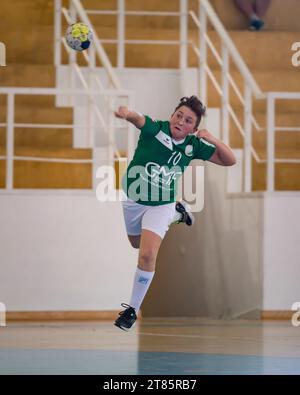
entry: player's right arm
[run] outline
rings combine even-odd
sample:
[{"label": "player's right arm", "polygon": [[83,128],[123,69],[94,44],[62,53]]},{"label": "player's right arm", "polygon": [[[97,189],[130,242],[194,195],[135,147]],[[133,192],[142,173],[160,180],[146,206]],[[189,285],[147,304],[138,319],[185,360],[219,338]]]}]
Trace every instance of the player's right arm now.
[{"label": "player's right arm", "polygon": [[131,123],[136,127],[139,129],[141,129],[145,124],[145,116],[141,114],[134,111],[130,110],[125,106],[120,106],[118,110],[116,111],[115,112],[115,116],[118,118],[124,119]]}]

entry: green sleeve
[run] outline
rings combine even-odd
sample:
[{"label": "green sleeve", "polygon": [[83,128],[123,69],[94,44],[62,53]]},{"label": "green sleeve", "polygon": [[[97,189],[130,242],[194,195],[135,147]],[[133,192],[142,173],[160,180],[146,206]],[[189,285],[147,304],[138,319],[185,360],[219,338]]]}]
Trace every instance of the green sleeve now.
[{"label": "green sleeve", "polygon": [[155,136],[159,131],[161,127],[161,121],[152,120],[149,116],[145,115],[145,122],[144,126],[140,129],[142,134],[150,136]]},{"label": "green sleeve", "polygon": [[195,150],[194,158],[197,159],[205,160],[209,160],[214,153],[216,149],[216,146],[212,144],[201,138],[196,137]]}]

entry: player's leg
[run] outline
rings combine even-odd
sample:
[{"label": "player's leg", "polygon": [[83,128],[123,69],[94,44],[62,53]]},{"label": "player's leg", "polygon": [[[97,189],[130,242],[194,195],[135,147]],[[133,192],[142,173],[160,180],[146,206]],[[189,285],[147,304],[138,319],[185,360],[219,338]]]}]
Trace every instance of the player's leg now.
[{"label": "player's leg", "polygon": [[[235,0],[235,2],[237,6],[240,10],[242,12],[246,15],[248,16],[250,22],[249,27],[250,30],[255,31],[261,30],[264,27],[265,23],[257,13],[257,8],[255,7],[256,3],[256,1],[254,5],[253,1],[249,0]],[[260,8],[263,9],[263,7]]]},{"label": "player's leg", "polygon": [[255,3],[255,8],[256,14],[257,14],[259,18],[263,19],[264,18],[267,11],[270,5],[270,0],[256,0]]},{"label": "player's leg", "polygon": [[235,3],[238,9],[243,13],[250,19],[252,15],[254,12],[254,8],[251,0],[235,0]]},{"label": "player's leg", "polygon": [[[195,220],[194,216],[191,211],[191,207],[186,202],[182,200],[182,201],[176,203],[175,207],[175,211],[173,219],[171,220],[171,224],[175,224],[184,223],[189,226],[191,226],[194,224]],[[141,237],[140,233],[139,235],[128,235],[128,238],[133,248],[138,249],[140,248]]]},{"label": "player's leg", "polygon": [[147,209],[147,207],[128,199],[128,200],[122,202],[123,213],[125,224],[127,234],[129,241],[133,248],[138,249],[140,245],[140,240],[142,229],[142,219],[144,214]]},{"label": "player's leg", "polygon": [[156,261],[157,255],[162,241],[162,237],[152,231],[144,229],[142,231],[140,248],[138,262],[138,268],[143,271],[148,272],[154,272],[155,270]]},{"label": "player's leg", "polygon": [[131,329],[137,318],[137,314],[151,283],[154,276],[155,270],[156,259],[162,240],[162,238],[155,233],[145,229],[142,232],[140,242],[140,248],[137,268],[134,279],[131,297],[129,305],[125,304],[121,304],[125,309],[122,313],[121,311],[119,318],[115,321],[115,325],[126,331]]},{"label": "player's leg", "polygon": [[154,276],[157,255],[162,241],[168,229],[172,219],[174,217],[175,203],[172,204],[154,207],[149,207],[143,216],[142,225],[142,232],[140,242],[140,248],[137,268],[134,279],[131,297],[129,304],[121,304],[126,309],[120,313],[120,317],[115,321],[115,325],[124,330],[128,330],[132,327],[136,320],[138,311],[150,286],[152,280]]}]

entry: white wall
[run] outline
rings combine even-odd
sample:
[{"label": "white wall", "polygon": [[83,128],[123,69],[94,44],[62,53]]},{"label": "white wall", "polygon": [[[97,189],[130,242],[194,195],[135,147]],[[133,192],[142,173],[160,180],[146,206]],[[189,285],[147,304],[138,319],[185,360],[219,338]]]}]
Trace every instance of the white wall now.
[{"label": "white wall", "polygon": [[93,192],[73,193],[48,192],[35,193],[26,192],[26,194],[12,195],[0,195],[0,213],[1,223],[0,232],[1,250],[0,267],[0,301],[4,303],[8,311],[111,310],[120,310],[120,302],[128,302],[131,290],[131,284],[137,262],[137,253],[129,244],[126,235],[120,203],[112,202],[100,203]]},{"label": "white wall", "polygon": [[[300,299],[300,250],[299,235],[300,201],[299,194],[277,194],[232,195],[225,197],[226,170],[210,164],[206,171],[205,211],[196,215],[196,225],[192,231],[182,226],[173,227],[167,236],[159,256],[158,270],[155,281],[145,306],[150,315],[157,315],[157,307],[162,314],[175,315],[174,308],[183,315],[191,315],[196,311],[198,315],[223,316],[239,315],[256,309],[271,310],[290,310],[292,304]],[[28,192],[16,195],[0,195],[1,240],[0,277],[0,302],[5,303],[8,311],[47,310],[118,310],[120,303],[128,300],[137,259],[137,251],[131,248],[126,237],[120,203],[99,203],[93,193]],[[172,269],[171,281],[169,274]]]},{"label": "white wall", "polygon": [[264,203],[264,271],[264,280],[263,287],[264,293],[263,310],[290,310],[293,303],[300,302],[300,193],[278,192],[274,194],[266,195]]}]

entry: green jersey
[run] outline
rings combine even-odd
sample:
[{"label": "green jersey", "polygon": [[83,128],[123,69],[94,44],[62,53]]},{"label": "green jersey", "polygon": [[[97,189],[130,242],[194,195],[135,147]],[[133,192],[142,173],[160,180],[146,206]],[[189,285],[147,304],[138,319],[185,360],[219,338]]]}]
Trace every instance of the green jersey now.
[{"label": "green jersey", "polygon": [[171,136],[169,121],[154,121],[149,117],[145,115],[145,125],[142,127],[137,147],[133,157],[122,180],[122,188],[129,198],[141,204],[152,206],[167,204],[175,201],[177,182],[185,169],[193,159],[197,159],[208,160],[216,150],[215,145],[209,143],[204,140],[193,135],[188,135],[184,140],[177,142]]}]

